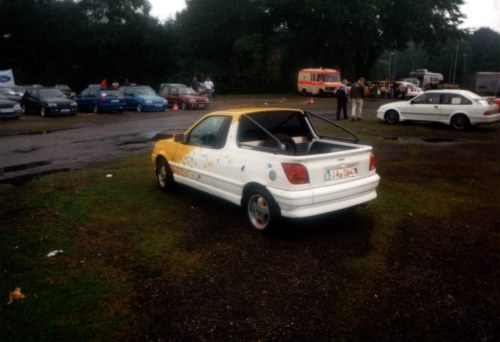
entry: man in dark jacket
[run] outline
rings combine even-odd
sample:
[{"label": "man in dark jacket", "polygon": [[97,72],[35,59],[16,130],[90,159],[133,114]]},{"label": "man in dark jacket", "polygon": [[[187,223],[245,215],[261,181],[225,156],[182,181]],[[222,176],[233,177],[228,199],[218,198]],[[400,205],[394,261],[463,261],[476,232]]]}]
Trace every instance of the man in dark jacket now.
[{"label": "man in dark jacket", "polygon": [[344,119],[348,119],[347,112],[347,106],[348,98],[346,90],[346,85],[342,84],[335,94],[337,98],[337,120],[341,120],[340,113],[341,115],[341,110],[343,110],[343,117]]},{"label": "man in dark jacket", "polygon": [[352,105],[351,118],[352,121],[357,120],[361,120],[362,112],[363,102],[365,95],[365,88],[364,84],[365,80],[363,77],[360,77],[357,82],[353,84],[350,93],[352,101]]}]

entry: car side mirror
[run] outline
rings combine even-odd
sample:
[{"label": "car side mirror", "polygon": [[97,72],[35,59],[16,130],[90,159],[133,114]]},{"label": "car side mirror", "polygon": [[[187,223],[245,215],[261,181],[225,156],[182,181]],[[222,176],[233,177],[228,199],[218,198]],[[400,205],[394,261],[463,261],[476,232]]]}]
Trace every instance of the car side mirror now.
[{"label": "car side mirror", "polygon": [[183,143],[185,142],[185,134],[183,133],[177,133],[179,134],[174,134],[174,142],[178,142]]}]

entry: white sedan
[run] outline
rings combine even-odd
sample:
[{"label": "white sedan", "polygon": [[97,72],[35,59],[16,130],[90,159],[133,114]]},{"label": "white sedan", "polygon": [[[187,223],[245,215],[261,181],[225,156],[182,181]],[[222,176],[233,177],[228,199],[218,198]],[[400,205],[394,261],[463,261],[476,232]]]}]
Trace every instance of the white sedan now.
[{"label": "white sedan", "polygon": [[466,90],[453,90],[435,90],[427,91],[420,95],[409,101],[402,101],[390,103],[383,105],[377,110],[377,117],[391,124],[401,121],[439,122],[449,125],[458,130],[464,129],[471,125],[488,124],[500,121],[500,110],[498,105],[488,99]]}]

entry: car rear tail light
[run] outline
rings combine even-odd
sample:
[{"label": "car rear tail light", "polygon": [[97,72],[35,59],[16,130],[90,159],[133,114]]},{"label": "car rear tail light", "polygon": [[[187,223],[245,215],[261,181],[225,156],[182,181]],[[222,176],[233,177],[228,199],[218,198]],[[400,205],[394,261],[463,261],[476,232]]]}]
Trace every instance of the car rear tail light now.
[{"label": "car rear tail light", "polygon": [[307,169],[304,165],[295,163],[282,163],[283,168],[286,175],[290,183],[295,184],[308,184],[309,182],[309,177]]},{"label": "car rear tail light", "polygon": [[370,153],[370,157],[369,170],[371,171],[376,169],[376,160],[373,152]]},{"label": "car rear tail light", "polygon": [[106,102],[106,99],[105,98],[101,98],[100,97],[99,102],[104,103]]},{"label": "car rear tail light", "polygon": [[[496,114],[497,113],[493,110],[489,110],[485,112],[484,115],[485,116]],[[499,111],[500,113],[500,108]]]}]

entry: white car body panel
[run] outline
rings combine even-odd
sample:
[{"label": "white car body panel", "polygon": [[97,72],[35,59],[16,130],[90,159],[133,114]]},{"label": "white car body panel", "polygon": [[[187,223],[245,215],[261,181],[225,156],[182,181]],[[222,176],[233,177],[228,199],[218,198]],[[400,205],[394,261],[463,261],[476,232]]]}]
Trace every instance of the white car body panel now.
[{"label": "white car body panel", "polygon": [[[167,159],[172,170],[175,181],[206,192],[241,206],[244,189],[248,184],[258,184],[266,188],[272,195],[280,208],[282,216],[295,218],[313,216],[363,204],[377,197],[376,191],[380,178],[374,169],[369,171],[372,147],[350,143],[325,141],[318,137],[314,138],[320,143],[331,144],[347,150],[307,155],[288,155],[259,150],[238,143],[238,119],[233,119],[228,131],[225,145],[219,149],[191,146],[168,139],[156,143],[151,159],[156,166],[157,157],[161,156]],[[291,184],[283,168],[282,163],[297,163],[305,166],[308,170],[310,182],[306,184]],[[325,170],[340,169],[356,168],[356,175],[334,180],[326,180]]]},{"label": "white car body panel", "polygon": [[[390,103],[381,106],[377,111],[377,118],[385,121],[385,115],[388,111],[393,110],[399,114],[399,121],[405,121],[407,120],[416,121],[439,122],[450,126],[453,116],[460,114],[466,115],[471,125],[486,124],[492,123],[500,121],[500,114],[498,105],[491,103],[475,94],[465,90],[432,90],[424,93],[418,97],[408,101],[402,101]],[[439,95],[444,95],[451,97],[451,103],[444,103],[440,102],[432,103],[417,103],[422,96]],[[471,103],[459,103],[459,100],[464,98]]]}]

